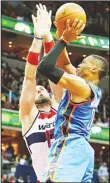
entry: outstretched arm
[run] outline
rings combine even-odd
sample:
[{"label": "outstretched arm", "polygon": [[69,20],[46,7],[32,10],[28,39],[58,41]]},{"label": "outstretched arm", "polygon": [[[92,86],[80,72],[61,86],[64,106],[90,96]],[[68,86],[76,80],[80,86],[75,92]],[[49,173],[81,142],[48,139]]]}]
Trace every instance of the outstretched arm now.
[{"label": "outstretched arm", "polygon": [[[76,74],[76,69],[71,63],[68,55],[67,50],[65,47],[64,49],[60,55],[59,56],[57,62],[57,66],[62,69],[69,74]],[[70,38],[70,40],[78,40],[84,37],[82,36],[78,36],[81,31],[83,24],[84,23],[80,22],[80,26],[78,32],[77,30],[73,32]],[[58,41],[62,35],[62,32],[58,30],[56,30],[56,37]],[[74,25],[75,27],[78,23],[78,19],[75,19],[74,21]],[[57,27],[55,21],[54,22],[54,23],[57,29]]]},{"label": "outstretched arm", "polygon": [[[49,53],[46,57],[43,58],[41,63],[39,64],[38,69],[41,73],[47,77],[53,82],[56,84],[60,84],[63,87],[67,89],[72,93],[86,97],[90,95],[91,92],[89,86],[87,85],[85,80],[77,76],[69,74],[60,69],[55,66],[57,61],[58,57],[63,50],[66,46],[67,44],[67,40],[68,42],[70,41],[70,37],[69,37],[72,32],[73,27],[69,27],[69,22],[68,20],[66,30],[65,30],[61,40],[57,42],[57,43],[54,47]],[[78,26],[77,30],[79,28]],[[80,25],[80,22],[79,23]]]},{"label": "outstretched arm", "polygon": [[[37,67],[39,60],[40,53],[42,48],[42,43],[43,41],[42,34],[45,29],[47,25],[43,24],[42,16],[40,11],[38,9],[37,11],[37,18],[32,15],[32,18],[34,26],[34,34],[36,38],[34,38],[31,46],[29,50],[29,53],[27,58],[27,62],[25,68],[25,76],[24,78],[22,90],[19,103],[20,107],[19,112],[21,121],[24,123],[26,121],[28,121],[29,115],[33,107],[37,110],[34,104],[35,100],[36,84],[36,75]],[[47,14],[48,16],[48,11]]]},{"label": "outstretched arm", "polygon": [[34,38],[27,57],[27,60],[25,68],[25,74],[22,89],[19,103],[20,107],[19,112],[21,120],[21,122],[23,122],[28,121],[28,117],[31,111],[34,106],[35,99],[36,85],[36,75],[37,67],[39,60],[40,53],[42,48],[42,40],[38,40]]},{"label": "outstretched arm", "polygon": [[[66,48],[64,48],[64,49],[58,57],[57,61],[56,66],[60,68],[69,74],[73,74],[76,75],[76,68],[71,64]],[[51,32],[47,32],[49,33],[45,34],[44,39],[44,55],[46,55],[51,49],[54,45],[53,37],[52,36]],[[56,86],[53,82],[49,81],[52,92],[54,94],[54,98],[58,101],[56,102],[60,102],[63,92],[63,88],[61,86],[57,85]],[[71,39],[78,39],[78,36],[77,38],[76,32],[72,35]],[[78,22],[78,20],[74,20],[76,21],[73,23],[77,24]],[[61,37],[58,37],[57,33],[56,35],[58,40]],[[61,34],[58,35],[61,36]]]}]

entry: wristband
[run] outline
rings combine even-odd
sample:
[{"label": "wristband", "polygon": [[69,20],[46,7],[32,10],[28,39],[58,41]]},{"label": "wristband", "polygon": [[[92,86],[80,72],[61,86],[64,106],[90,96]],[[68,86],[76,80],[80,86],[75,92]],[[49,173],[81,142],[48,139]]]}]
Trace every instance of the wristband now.
[{"label": "wristband", "polygon": [[36,65],[40,64],[39,63],[40,54],[39,53],[35,53],[30,51],[28,54],[27,58],[27,62],[31,64],[36,66]]},{"label": "wristband", "polygon": [[44,42],[44,52],[47,53],[51,50],[51,49],[55,44],[53,39],[52,41],[48,42]]},{"label": "wristband", "polygon": [[39,40],[43,40],[44,39],[36,36],[33,38],[35,38]]}]

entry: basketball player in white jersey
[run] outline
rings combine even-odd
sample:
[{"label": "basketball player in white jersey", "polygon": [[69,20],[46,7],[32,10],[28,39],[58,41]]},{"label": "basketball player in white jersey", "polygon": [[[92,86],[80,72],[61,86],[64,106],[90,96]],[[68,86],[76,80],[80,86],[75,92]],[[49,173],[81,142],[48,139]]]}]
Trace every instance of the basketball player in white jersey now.
[{"label": "basketball player in white jersey", "polygon": [[[44,46],[44,54],[48,53],[49,50],[54,46],[54,42],[51,34],[48,32],[50,32],[51,22],[51,11],[48,13],[45,6],[40,4],[41,5],[37,5],[37,18],[32,15],[32,17],[34,25],[34,34],[35,36],[32,43],[31,47],[30,47],[25,68],[25,73],[20,100],[19,104],[20,104],[19,114],[22,125],[22,134],[32,159],[32,164],[36,174],[38,180],[42,181],[42,173],[44,170],[46,166],[48,155],[49,148],[51,144],[53,138],[53,134],[54,124],[58,106],[58,102],[59,102],[62,96],[62,89],[55,85],[51,82],[50,83],[51,89],[54,94],[51,98],[47,90],[42,86],[36,86],[36,77],[37,67],[39,60],[40,54],[42,47],[42,43]],[[64,58],[66,58],[65,53],[63,54]],[[49,33],[51,35],[49,36],[45,36]],[[44,30],[45,34],[43,36],[43,32]],[[60,58],[59,56],[59,60],[60,62]],[[47,29],[47,33],[46,32]]]}]

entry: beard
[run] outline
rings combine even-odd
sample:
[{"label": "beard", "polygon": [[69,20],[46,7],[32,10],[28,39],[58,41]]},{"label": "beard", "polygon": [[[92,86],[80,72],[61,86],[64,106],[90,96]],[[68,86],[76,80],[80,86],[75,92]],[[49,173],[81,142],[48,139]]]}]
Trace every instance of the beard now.
[{"label": "beard", "polygon": [[42,96],[42,95],[38,97],[35,101],[36,106],[43,104],[51,104],[51,99],[48,97]]}]

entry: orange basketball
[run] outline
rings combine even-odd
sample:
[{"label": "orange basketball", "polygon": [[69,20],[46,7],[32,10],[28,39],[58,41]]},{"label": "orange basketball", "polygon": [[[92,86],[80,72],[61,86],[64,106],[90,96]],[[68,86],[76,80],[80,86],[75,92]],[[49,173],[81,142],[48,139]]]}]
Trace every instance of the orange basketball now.
[{"label": "orange basketball", "polygon": [[55,19],[54,23],[57,29],[57,35],[56,35],[58,39],[59,35],[58,36],[59,32],[61,34],[66,27],[66,23],[67,19],[70,19],[70,24],[71,26],[73,22],[76,18],[83,21],[84,24],[86,24],[86,14],[83,8],[77,4],[75,3],[67,3],[63,5],[57,10],[55,17]]}]

